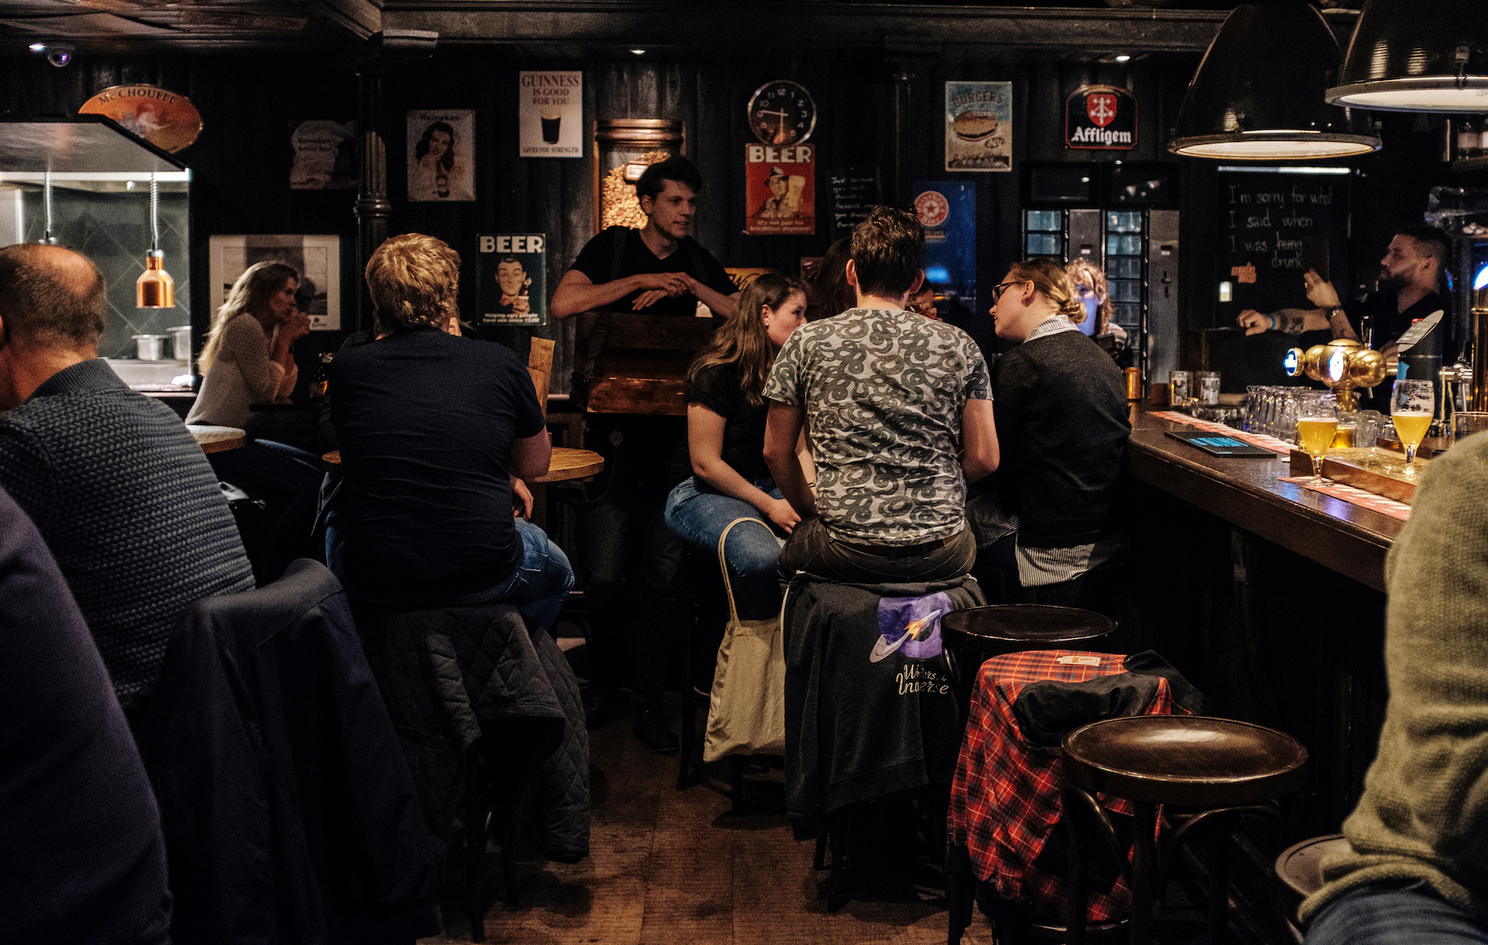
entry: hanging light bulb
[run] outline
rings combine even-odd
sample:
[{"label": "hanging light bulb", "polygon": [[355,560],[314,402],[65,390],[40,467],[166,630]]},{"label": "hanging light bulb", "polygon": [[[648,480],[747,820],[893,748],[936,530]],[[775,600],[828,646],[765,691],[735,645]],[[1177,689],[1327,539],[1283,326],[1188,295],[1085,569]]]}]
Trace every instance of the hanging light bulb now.
[{"label": "hanging light bulb", "polygon": [[173,278],[163,269],[163,252],[159,249],[158,218],[158,182],[152,170],[150,180],[151,247],[147,254],[145,270],[136,282],[137,308],[174,308]]},{"label": "hanging light bulb", "polygon": [[53,219],[52,214],[52,180],[50,168],[44,174],[44,209],[45,227],[44,234],[40,242],[47,245],[58,245],[60,240],[52,234]]}]

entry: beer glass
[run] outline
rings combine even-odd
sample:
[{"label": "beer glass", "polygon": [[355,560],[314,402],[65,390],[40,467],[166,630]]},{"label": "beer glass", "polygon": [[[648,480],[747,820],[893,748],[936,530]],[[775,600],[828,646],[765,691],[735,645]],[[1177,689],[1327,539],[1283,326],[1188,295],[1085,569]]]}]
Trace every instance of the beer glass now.
[{"label": "beer glass", "polygon": [[1415,475],[1414,461],[1417,450],[1429,427],[1434,415],[1434,394],[1432,381],[1426,380],[1398,379],[1394,383],[1391,401],[1391,419],[1398,436],[1406,451],[1406,476],[1411,477]]},{"label": "beer glass", "polygon": [[1315,391],[1305,391],[1297,393],[1297,411],[1296,430],[1299,444],[1312,460],[1313,476],[1310,485],[1321,485],[1324,481],[1321,474],[1323,459],[1333,440],[1338,426],[1336,396],[1330,393]]}]

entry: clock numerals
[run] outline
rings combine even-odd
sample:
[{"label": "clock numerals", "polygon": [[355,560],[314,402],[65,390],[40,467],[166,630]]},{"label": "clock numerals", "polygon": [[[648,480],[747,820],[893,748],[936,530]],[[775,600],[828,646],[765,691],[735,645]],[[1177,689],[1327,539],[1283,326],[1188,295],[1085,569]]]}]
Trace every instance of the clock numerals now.
[{"label": "clock numerals", "polygon": [[816,117],[815,105],[808,91],[798,84],[787,80],[777,80],[760,87],[751,98],[747,110],[751,129],[761,142],[774,145],[797,144],[805,141],[814,129]]}]

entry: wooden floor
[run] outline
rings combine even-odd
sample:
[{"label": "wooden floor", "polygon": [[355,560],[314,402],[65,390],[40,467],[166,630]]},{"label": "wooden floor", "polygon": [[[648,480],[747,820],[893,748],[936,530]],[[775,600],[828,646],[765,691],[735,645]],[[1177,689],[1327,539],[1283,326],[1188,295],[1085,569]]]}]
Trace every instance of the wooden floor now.
[{"label": "wooden floor", "polygon": [[[712,784],[698,782],[684,792],[675,791],[678,757],[651,755],[631,736],[628,724],[622,720],[590,734],[594,803],[590,857],[574,866],[534,861],[521,866],[521,906],[514,911],[497,902],[485,918],[486,942],[531,945],[793,945],[797,943],[944,943],[948,933],[944,900],[927,896],[896,902],[848,902],[837,914],[827,914],[817,886],[827,875],[812,870],[813,843],[794,841],[784,815],[744,817],[732,816],[726,790],[726,766],[714,766]],[[455,903],[446,903],[446,936],[422,940],[426,943],[470,942],[469,920]],[[985,920],[975,921],[963,940],[968,945],[990,945]],[[501,889],[498,869],[488,877],[486,888],[495,896]]]}]

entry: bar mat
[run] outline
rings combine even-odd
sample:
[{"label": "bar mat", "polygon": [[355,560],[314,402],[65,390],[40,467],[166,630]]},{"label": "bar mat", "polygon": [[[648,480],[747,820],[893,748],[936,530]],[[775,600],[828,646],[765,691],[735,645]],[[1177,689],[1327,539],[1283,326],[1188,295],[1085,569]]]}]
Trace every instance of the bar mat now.
[{"label": "bar mat", "polygon": [[1311,484],[1312,476],[1280,476],[1278,480],[1292,483],[1389,516],[1403,521],[1408,519],[1412,508],[1407,504],[1348,485],[1328,480],[1321,486]]},{"label": "bar mat", "polygon": [[1242,431],[1219,422],[1198,420],[1186,414],[1170,411],[1149,412],[1149,416],[1180,423],[1208,432],[1222,433],[1253,445],[1277,452],[1283,460],[1288,457],[1293,447],[1289,443],[1267,435]]}]

